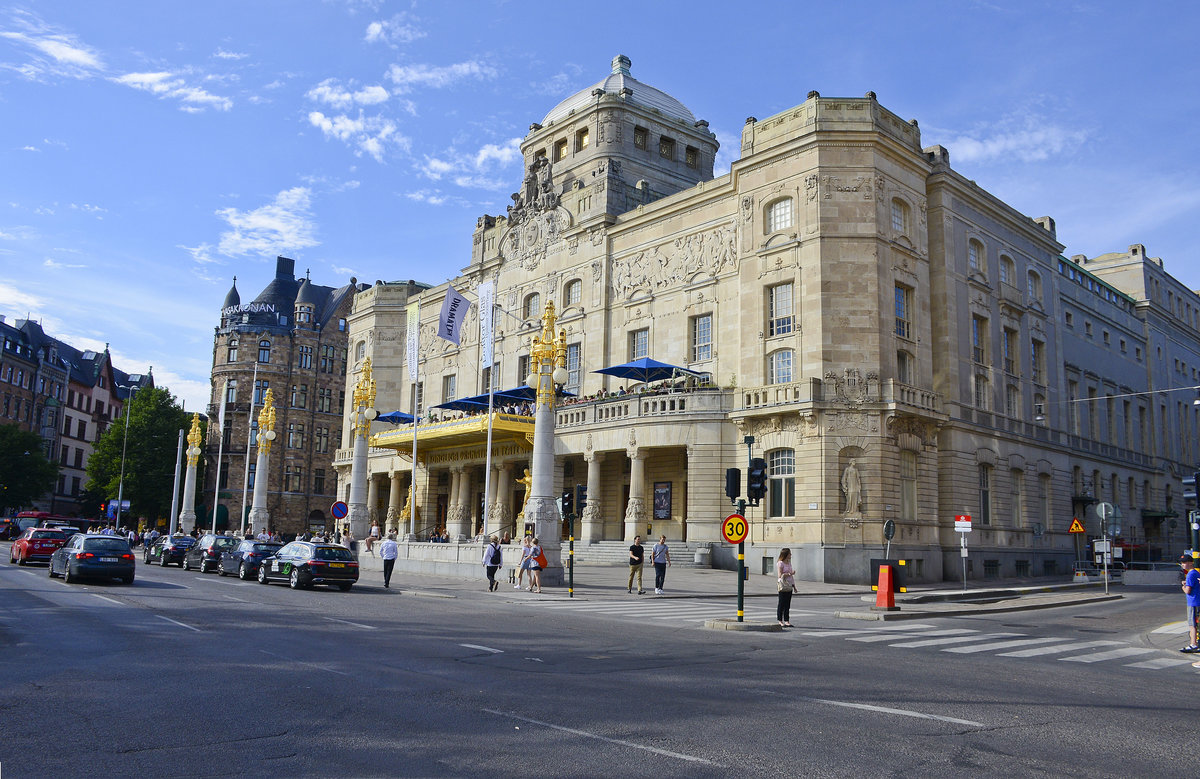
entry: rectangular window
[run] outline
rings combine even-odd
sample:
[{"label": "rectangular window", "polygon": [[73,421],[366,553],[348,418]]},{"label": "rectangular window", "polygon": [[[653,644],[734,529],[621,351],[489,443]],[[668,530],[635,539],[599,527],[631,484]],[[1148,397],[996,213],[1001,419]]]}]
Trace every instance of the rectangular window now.
[{"label": "rectangular window", "polygon": [[560,161],[566,158],[568,153],[568,143],[566,139],[563,139],[555,143],[555,161]]},{"label": "rectangular window", "polygon": [[987,342],[988,338],[987,327],[987,320],[979,316],[972,316],[971,327],[972,351],[972,358],[975,363],[982,364],[986,364],[987,360]]},{"label": "rectangular window", "polygon": [[793,303],[793,284],[789,282],[770,287],[768,291],[768,335],[772,337],[791,333],[794,328]]},{"label": "rectangular window", "polygon": [[1018,469],[1011,470],[1011,484],[1012,488],[1011,499],[1011,513],[1010,517],[1011,523],[1014,528],[1020,528],[1024,526],[1023,511],[1024,473]]},{"label": "rectangular window", "polygon": [[255,380],[254,400],[254,404],[259,406],[263,405],[265,395],[269,387],[269,380]]},{"label": "rectangular window", "polygon": [[913,358],[911,354],[905,351],[897,351],[897,379],[900,383],[907,384],[914,384],[913,371]]},{"label": "rectangular window", "polygon": [[787,349],[783,349],[772,353],[769,357],[767,384],[775,384],[790,383],[793,379],[793,352]]},{"label": "rectangular window", "polygon": [[289,463],[285,465],[284,486],[284,490],[288,492],[303,492],[303,469],[301,465]]},{"label": "rectangular window", "polygon": [[1015,375],[1017,372],[1017,363],[1016,344],[1018,335],[1016,331],[1005,327],[1002,331],[1002,350],[1004,369],[1006,373]]},{"label": "rectangular window", "polygon": [[567,345],[566,366],[568,372],[567,389],[578,394],[581,384],[581,345],[577,343]]},{"label": "rectangular window", "polygon": [[974,378],[974,401],[975,407],[981,410],[988,411],[990,405],[988,401],[989,393],[989,382],[986,376],[977,373]]},{"label": "rectangular window", "polygon": [[[86,426],[87,424],[85,419],[79,419],[78,422],[77,433],[77,437],[81,440],[86,440]],[[18,415],[19,417],[19,410]]]},{"label": "rectangular window", "polygon": [[1031,359],[1032,379],[1034,383],[1044,384],[1046,380],[1045,371],[1045,352],[1043,342],[1036,339],[1031,339]]},{"label": "rectangular window", "polygon": [[659,142],[659,152],[661,157],[673,160],[675,153],[675,140],[665,136],[661,136]]},{"label": "rectangular window", "polygon": [[522,384],[526,382],[530,373],[530,359],[529,355],[518,356],[517,373],[517,381]]},{"label": "rectangular window", "polygon": [[980,465],[978,470],[980,511],[980,525],[991,525],[991,504],[990,481],[990,467],[986,465]]},{"label": "rectangular window", "polygon": [[791,198],[785,198],[775,202],[768,208],[767,217],[767,232],[770,233],[786,229],[791,227],[793,223],[793,215],[792,202]]},{"label": "rectangular window", "polygon": [[911,290],[900,284],[895,284],[895,334],[906,339],[911,339]]},{"label": "rectangular window", "polygon": [[256,475],[256,463],[251,461],[248,465],[247,474],[247,482],[246,486],[251,491],[254,487]]},{"label": "rectangular window", "polygon": [[287,447],[290,449],[299,449],[303,448],[304,440],[304,425],[296,423],[288,423],[288,432]]},{"label": "rectangular window", "polygon": [[712,314],[691,317],[691,362],[709,361],[712,357]]},{"label": "rectangular window", "polygon": [[229,380],[226,390],[225,403],[236,403],[237,379]]},{"label": "rectangular window", "polygon": [[903,234],[907,232],[906,217],[903,204],[898,200],[893,200],[891,204],[892,229],[897,233]]},{"label": "rectangular window", "polygon": [[290,405],[294,408],[305,409],[307,404],[307,384],[292,385],[291,401]]},{"label": "rectangular window", "polygon": [[915,452],[909,451],[902,451],[900,455],[901,519],[909,522],[916,521],[917,515],[917,501],[916,497],[917,477],[917,456]]},{"label": "rectangular window", "polygon": [[770,518],[795,516],[795,454],[793,449],[774,450],[768,454],[768,509]]},{"label": "rectangular window", "polygon": [[332,388],[319,388],[318,393],[317,412],[331,413],[332,409]]},{"label": "rectangular window", "polygon": [[457,386],[456,375],[443,376],[443,383],[442,402],[448,402],[457,399]]},{"label": "rectangular window", "polygon": [[1019,416],[1019,390],[1014,386],[1010,385],[1006,387],[1005,408],[1005,412],[1009,417],[1016,418]]},{"label": "rectangular window", "polygon": [[687,146],[685,152],[685,162],[688,167],[695,169],[699,167],[699,151],[695,147]]},{"label": "rectangular window", "polygon": [[1074,381],[1068,381],[1068,394],[1067,405],[1069,432],[1074,435],[1080,435],[1080,427],[1078,395],[1078,384]]},{"label": "rectangular window", "polygon": [[632,361],[644,358],[648,356],[648,329],[640,329],[629,333],[629,361]]},{"label": "rectangular window", "polygon": [[75,450],[74,467],[78,469],[83,467],[83,451],[80,447]]},{"label": "rectangular window", "polygon": [[313,493],[317,495],[325,495],[325,470],[322,468],[314,469]]},{"label": "rectangular window", "polygon": [[318,426],[314,428],[315,446],[315,452],[321,454],[326,454],[329,450],[329,443],[330,439],[328,427]]},{"label": "rectangular window", "polygon": [[648,148],[648,129],[641,127],[634,127],[634,143],[636,149],[645,150]]},{"label": "rectangular window", "polygon": [[313,365],[313,347],[309,346],[300,346],[298,349],[298,367],[301,369],[311,369]]},{"label": "rectangular window", "polygon": [[425,401],[424,396],[424,389],[423,382],[418,382],[416,386],[416,405],[413,414],[419,417],[423,414]]},{"label": "rectangular window", "polygon": [[497,381],[500,376],[500,366],[498,362],[487,368],[482,371],[482,380],[481,393],[503,391],[499,384],[493,385],[493,377],[497,377]]},{"label": "rectangular window", "polygon": [[584,150],[588,147],[590,140],[588,128],[583,128],[576,133],[575,151],[579,152]]}]

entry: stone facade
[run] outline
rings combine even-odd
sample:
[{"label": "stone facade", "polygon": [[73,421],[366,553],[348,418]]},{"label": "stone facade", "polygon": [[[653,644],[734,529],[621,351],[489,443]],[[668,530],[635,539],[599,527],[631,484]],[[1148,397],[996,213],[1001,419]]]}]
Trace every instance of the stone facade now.
[{"label": "stone facade", "polygon": [[[251,505],[254,482],[264,476],[257,473],[257,426],[265,392],[272,389],[276,411],[275,438],[268,461],[266,505],[270,526],[282,533],[297,533],[305,529],[332,527],[328,509],[336,498],[336,475],[332,462],[342,435],[347,356],[347,317],[355,291],[361,288],[354,279],[338,288],[320,286],[294,276],[294,260],[279,257],[275,277],[254,300],[243,305],[235,285],[225,299],[214,340],[212,383],[214,392],[208,410],[209,420],[217,421],[224,400],[226,419],[223,444],[212,434],[204,445],[206,483],[199,498],[207,508],[196,520],[205,529],[213,524],[213,496],[218,491],[217,526],[238,530]],[[214,481],[218,451],[222,461],[219,491]]]},{"label": "stone facade", "polygon": [[[616,59],[619,92],[600,84],[567,100],[531,129],[522,145],[528,173],[507,214],[478,219],[470,264],[448,284],[474,301],[480,282],[496,282],[495,370],[480,371],[478,308],[471,308],[458,346],[435,336],[446,283],[420,292],[418,404],[414,410],[403,352],[404,324],[375,286],[356,300],[350,340],[387,345],[394,370],[379,371],[378,407],[418,413],[417,534],[449,523],[470,533],[520,530],[521,474],[531,458],[519,408],[495,415],[492,473],[484,473],[486,417],[430,418],[431,407],[466,395],[522,385],[542,305],[553,300],[568,341],[566,389],[579,396],[557,408],[556,485],[563,491],[587,484],[588,504],[576,533],[582,544],[664,534],[671,540],[717,542],[729,506],[722,472],[761,455],[769,462],[769,493],[761,506],[750,509],[749,567],[767,570],[781,546],[792,547],[800,576],[819,581],[864,582],[870,559],[884,555],[884,521],[896,520],[891,555],[908,559],[910,580],[937,581],[962,575],[954,515],[973,514],[969,577],[1065,575],[1081,551],[1067,529],[1076,515],[1098,536],[1095,500],[1115,502],[1143,556],[1176,552],[1163,521],[1182,513],[1179,480],[1196,460],[1194,393],[1172,391],[1195,384],[1199,299],[1155,265],[1132,258],[1076,262],[1063,258],[1052,219],[1026,217],[953,170],[944,147],[922,148],[919,127],[882,107],[874,96],[825,99],[815,92],[794,109],[744,124],[740,157],[724,177],[710,177],[716,142],[704,122],[629,76],[629,60]],[[410,487],[412,432],[377,426],[371,443],[372,505],[381,512]],[[594,371],[646,356],[687,369],[649,386]],[[1096,431],[1073,431],[1069,408],[1102,414],[1106,395],[1122,396]],[[1159,284],[1158,299],[1141,294],[1132,278]],[[1117,360],[1097,345],[1117,346],[1125,349]],[[1188,366],[1166,372],[1172,358]]]}]

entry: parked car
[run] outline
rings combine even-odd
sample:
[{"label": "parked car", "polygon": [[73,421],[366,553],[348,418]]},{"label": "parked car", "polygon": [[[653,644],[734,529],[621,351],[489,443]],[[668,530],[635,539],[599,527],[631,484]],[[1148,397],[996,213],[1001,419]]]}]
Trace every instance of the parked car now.
[{"label": "parked car", "polygon": [[359,577],[359,565],[348,548],[338,545],[295,541],[286,545],[274,555],[263,560],[258,570],[257,579],[261,584],[268,584],[274,580],[286,580],[293,589],[307,588],[315,584],[325,584],[337,587],[343,591],[349,591]]},{"label": "parked car", "polygon": [[77,534],[69,539],[66,544],[55,551],[50,559],[49,576],[56,579],[60,574],[68,584],[87,577],[110,579],[118,578],[127,584],[133,583],[135,576],[135,557],[127,540],[118,536]]},{"label": "parked car", "polygon": [[29,528],[14,541],[10,548],[10,563],[25,565],[31,562],[49,562],[54,551],[67,543],[68,535],[58,528]]},{"label": "parked car", "polygon": [[220,558],[223,552],[237,548],[241,540],[237,537],[225,535],[203,534],[197,543],[186,550],[182,564],[183,570],[190,570],[194,567],[198,568],[201,573],[217,570]]},{"label": "parked car", "polygon": [[218,572],[221,576],[236,573],[241,580],[248,580],[254,578],[263,560],[275,554],[283,547],[282,543],[251,540],[245,540],[240,542],[235,549],[223,551],[218,564]]},{"label": "parked car", "polygon": [[182,568],[185,551],[196,543],[196,539],[188,535],[174,536],[162,535],[144,549],[143,559],[146,564],[156,563],[163,567],[172,564],[179,564]]}]

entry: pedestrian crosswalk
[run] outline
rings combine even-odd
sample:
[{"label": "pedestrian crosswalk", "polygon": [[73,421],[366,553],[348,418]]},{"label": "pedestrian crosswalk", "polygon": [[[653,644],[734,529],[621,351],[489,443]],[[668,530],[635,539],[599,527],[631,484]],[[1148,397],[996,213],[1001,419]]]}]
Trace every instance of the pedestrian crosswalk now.
[{"label": "pedestrian crosswalk", "polygon": [[[736,607],[730,599],[693,599],[639,598],[625,602],[611,603],[598,603],[582,601],[542,603],[541,607],[549,610],[576,611],[595,616],[668,622],[672,621],[698,623],[711,619],[736,617]],[[776,616],[774,600],[769,603],[757,599],[744,605],[744,618],[748,620],[775,622]],[[802,615],[812,615],[817,613],[791,609],[792,620]]]},{"label": "pedestrian crosswalk", "polygon": [[927,649],[958,654],[992,653],[997,657],[1030,659],[1037,658],[1084,664],[1118,661],[1126,667],[1147,670],[1160,670],[1191,665],[1194,656],[1164,656],[1164,649],[1133,645],[1125,641],[1107,639],[1082,641],[1064,637],[1029,637],[1014,632],[987,632],[965,628],[940,628],[926,623],[899,623],[861,628],[802,631],[798,635],[816,638],[840,637],[849,642],[880,644],[897,649]]}]

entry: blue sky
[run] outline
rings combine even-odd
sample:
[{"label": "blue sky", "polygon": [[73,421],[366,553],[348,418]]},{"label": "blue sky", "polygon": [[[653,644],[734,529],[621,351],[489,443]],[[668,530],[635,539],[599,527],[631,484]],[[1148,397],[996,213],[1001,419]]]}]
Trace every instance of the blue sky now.
[{"label": "blue sky", "polygon": [[471,232],[480,213],[502,213],[522,177],[518,140],[560,100],[603,79],[618,52],[632,58],[634,77],[674,95],[711,126],[723,145],[716,173],[728,171],[746,116],[765,117],[803,102],[810,89],[828,96],[859,96],[872,89],[886,108],[920,123],[923,145],[946,145],[954,168],[1030,216],[1052,215],[1067,254],[1097,255],[1141,243],[1192,289],[1200,289],[1200,264],[1191,235],[1200,215],[1199,70],[1192,40],[1200,12],[1188,3],[851,2],[839,4],[685,2],[389,2],[365,0],[210,0],[204,2],[42,0],[0,6],[0,314],[38,319],[49,332],[81,348],[110,347],[121,370],[153,373],[195,410],[207,402],[213,328],[233,275],[245,300],[273,276],[275,254],[288,255],[321,284],[412,278],[437,284],[469,263]]}]

